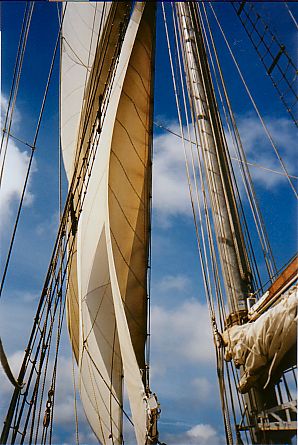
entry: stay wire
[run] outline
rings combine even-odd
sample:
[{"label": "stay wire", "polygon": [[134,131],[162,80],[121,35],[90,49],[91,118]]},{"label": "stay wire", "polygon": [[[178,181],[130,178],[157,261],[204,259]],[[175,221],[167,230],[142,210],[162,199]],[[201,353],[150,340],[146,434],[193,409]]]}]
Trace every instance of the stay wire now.
[{"label": "stay wire", "polygon": [[[58,129],[59,134],[58,135],[58,201],[59,217],[59,221],[61,221],[62,215],[62,138],[61,133],[62,103],[62,94],[61,90],[62,74],[62,33],[60,33],[59,50],[60,57],[59,64],[59,81],[58,104],[58,114],[59,112],[58,124],[59,128]],[[62,31],[61,22],[61,16],[58,2],[56,3],[57,9],[57,14],[59,26]]]},{"label": "stay wire", "polygon": [[[6,112],[4,126],[1,130],[2,131],[0,151],[0,157],[2,152],[5,132],[6,132],[7,123],[9,118],[12,119],[12,113],[10,109],[14,93],[16,80],[18,75],[21,51],[24,41],[23,37],[27,24],[28,6],[28,2],[26,2],[25,7],[21,30],[19,39],[17,52],[12,81]],[[1,109],[1,124],[2,122],[2,107]],[[1,102],[3,99],[1,96]]]},{"label": "stay wire", "polygon": [[[47,332],[48,321],[50,313],[50,304],[48,304],[47,309],[46,315],[43,327],[38,345],[36,349],[35,356],[32,363],[32,367],[30,373],[26,379],[26,388],[23,395],[23,399],[17,418],[15,426],[15,430],[12,439],[12,443],[15,443],[16,435],[19,429],[22,418],[25,405],[29,392],[32,379],[35,371],[37,373],[36,380],[31,397],[27,414],[24,427],[22,442],[23,443],[25,439],[27,425],[30,418],[32,406],[36,404],[36,392],[38,389],[37,382],[39,381],[42,367],[47,349],[46,344],[47,346],[51,337],[51,326],[48,333]],[[39,372],[36,368],[36,364],[39,357]],[[47,334],[47,340],[44,339]],[[26,369],[27,372],[27,366]]]},{"label": "stay wire", "polygon": [[[255,162],[253,162],[246,160],[240,159],[237,157],[231,156],[231,160],[233,160],[239,163],[241,163],[261,169],[265,171],[279,175],[286,177],[285,173],[266,167],[265,166]],[[157,127],[164,130],[169,133],[181,139],[181,135],[176,132],[172,129],[168,127],[167,126],[166,124],[160,121],[155,121],[154,124]],[[191,142],[192,145],[196,145],[196,141],[185,138],[186,143],[187,142]],[[293,180],[298,180],[298,176],[289,174],[291,175],[289,175]]]},{"label": "stay wire", "polygon": [[[242,220],[242,227],[244,239],[244,244],[247,250],[243,249],[248,259],[248,264],[253,268],[252,273],[252,287],[253,289],[261,287],[260,277],[252,245],[250,234],[248,228],[247,220],[245,214],[234,170],[231,163],[231,157],[229,151],[227,151],[227,157],[234,185],[234,189],[236,194],[237,204],[239,215]],[[235,140],[234,140],[231,128],[226,109],[224,104],[220,86],[219,81],[215,67],[212,53],[211,52],[210,46],[202,16],[200,11],[203,30],[204,32],[206,43],[212,67],[216,82],[218,92],[221,102],[224,114],[230,135],[234,148],[235,146]],[[204,5],[203,5],[206,19],[208,26],[209,24]],[[208,27],[210,37],[212,38],[211,29]],[[254,283],[255,279],[259,279],[259,283]],[[214,41],[213,44],[213,49],[216,55],[216,48],[214,48]],[[221,77],[222,86],[224,81]],[[220,71],[220,64],[217,69]],[[218,59],[217,62],[218,65]]]},{"label": "stay wire", "polygon": [[[205,176],[204,172],[203,163],[205,162],[204,157],[201,149],[199,154],[199,151],[197,150],[197,156],[199,168],[201,186],[203,194],[204,200],[204,208],[205,222],[207,234],[208,242],[209,253],[213,277],[213,282],[215,290],[216,299],[220,316],[220,321],[221,329],[223,329],[225,316],[225,307],[223,299],[223,295],[218,264],[219,263],[216,252],[216,242],[214,238],[215,234],[212,230],[212,226],[210,214],[210,206],[207,199],[207,192],[206,188],[209,184],[205,184]],[[195,117],[195,106],[192,101],[192,113],[193,125],[196,120]],[[203,141],[203,136],[199,133],[200,144],[202,147]],[[197,131],[195,132],[196,138],[197,149],[199,147],[197,137]],[[198,23],[192,25],[195,27],[198,26]],[[206,262],[208,259],[206,256]]]},{"label": "stay wire", "polygon": [[297,30],[298,30],[298,24],[292,12],[289,7],[287,2],[284,2],[284,4],[294,24]]},{"label": "stay wire", "polygon": [[[52,381],[50,389],[53,390],[52,403],[52,408],[50,418],[50,434],[49,443],[51,443],[52,438],[52,434],[54,413],[56,386],[56,379],[58,360],[58,355],[60,344],[61,337],[61,333],[63,326],[66,304],[66,297],[62,298],[64,294],[65,296],[68,289],[69,283],[69,279],[67,279],[66,288],[64,293],[63,288],[64,279],[61,273],[63,266],[62,262],[58,271],[57,279],[57,283],[60,283],[56,290],[54,289],[53,291],[56,295],[56,303],[55,305],[56,309],[59,305],[59,310],[57,326],[56,344],[55,355],[55,359],[52,374]],[[52,334],[55,321],[55,314],[51,317],[50,336],[47,342],[49,346],[48,347],[47,359],[44,371],[44,375],[42,396],[40,400],[40,405],[36,432],[35,443],[38,443],[38,432],[40,421],[41,412],[43,400],[44,387],[46,381],[48,365],[49,358],[52,341]],[[41,443],[45,443],[47,432],[43,431]]]},{"label": "stay wire", "polygon": [[[248,261],[250,250],[252,250],[250,237],[247,225],[247,221],[245,215],[239,189],[237,182],[235,173],[232,165],[230,153],[227,146],[227,160],[233,183],[238,211],[239,213],[240,220],[242,220],[242,227],[244,239],[244,245],[248,250],[243,249],[249,265],[256,267],[256,263],[253,261],[254,257],[253,255]],[[220,84],[215,66],[213,57],[210,46],[209,39],[207,34],[205,25],[203,19],[201,10],[199,9],[200,18],[207,48],[217,88],[217,91],[220,99],[226,122],[233,145],[235,144],[230,124],[225,105],[223,99]],[[209,24],[204,5],[203,6],[206,20],[208,25]],[[212,33],[208,26],[209,35]],[[213,44],[213,49],[216,54],[216,51]],[[258,271],[257,272],[256,276],[259,276]],[[218,70],[220,70],[220,66],[218,66]],[[223,82],[223,79],[220,80]]]},{"label": "stay wire", "polygon": [[[209,211],[208,207],[205,187],[203,177],[203,170],[200,157],[198,148],[199,148],[197,129],[195,122],[195,113],[194,106],[190,93],[189,95],[189,100],[192,122],[192,128],[193,126],[196,142],[195,144],[197,149],[196,151],[198,164],[199,167],[201,188],[204,206],[204,210],[207,234],[211,257],[215,256],[214,255],[214,248],[212,248],[212,242],[210,242],[212,235],[210,238],[211,228],[209,217]],[[211,319],[215,319],[214,310],[213,304],[212,289],[210,281],[209,262],[208,257],[206,253],[206,249],[203,245],[204,256],[200,253],[200,260],[203,276],[207,278],[208,287],[206,288],[204,280],[205,291],[207,303],[209,307]],[[218,272],[216,267],[217,263],[213,260],[211,263],[217,290],[221,294],[220,289],[219,282],[215,276],[218,276]],[[203,223],[202,216],[200,213],[200,199],[198,200],[199,220],[200,220],[202,241],[205,246],[205,239]],[[189,66],[187,60],[184,58],[185,66]],[[179,26],[180,41],[182,41],[181,31]],[[196,174],[194,171],[194,175],[196,178]],[[181,47],[182,54],[184,54]]]},{"label": "stay wire", "polygon": [[[39,408],[37,426],[35,437],[35,444],[38,440],[38,433],[45,385],[52,341],[52,337],[55,320],[55,314],[59,305],[59,317],[57,331],[57,336],[56,345],[60,343],[60,337],[63,321],[65,306],[65,300],[64,303],[62,317],[61,319],[62,298],[61,300],[63,280],[61,282],[61,287],[52,289],[52,295],[55,294],[54,312],[51,311],[51,295],[47,295],[47,313],[43,328],[42,335],[39,342],[42,342],[42,348],[40,358],[39,369],[31,398],[32,404],[30,404],[30,409],[27,414],[27,419],[25,422],[25,427],[21,444],[25,440],[26,432],[26,425],[28,422],[31,415],[31,406],[34,405],[34,409],[32,417],[30,440],[30,444],[32,441],[32,437],[35,419],[35,410],[37,401],[40,376],[44,366],[43,375],[42,390],[39,402]],[[28,393],[32,378],[32,372],[26,384],[27,386],[26,392]],[[43,430],[42,443],[45,439],[47,433]],[[23,410],[22,407],[19,416],[18,425],[19,425]],[[39,354],[39,346],[35,356],[35,363]],[[44,355],[44,351],[46,351],[46,360],[45,365],[43,364],[45,356]],[[49,330],[47,326],[49,318],[50,322]],[[56,281],[57,286],[58,285],[59,275]],[[46,334],[48,338],[45,338]],[[55,372],[55,365],[54,370]]]},{"label": "stay wire", "polygon": [[47,98],[48,92],[53,70],[57,52],[59,45],[61,28],[63,23],[64,15],[67,7],[65,7],[59,30],[58,35],[55,46],[47,81],[45,90],[40,111],[37,124],[30,157],[22,192],[15,221],[8,252],[1,281],[0,290],[0,298],[1,300],[4,285],[9,264],[14,243],[17,229],[23,204],[26,191],[33,161],[36,145],[44,110],[45,104]]},{"label": "stay wire", "polygon": [[[176,103],[177,110],[180,129],[183,146],[185,161],[186,172],[190,197],[193,216],[194,220],[196,236],[199,252],[201,252],[200,245],[200,240],[197,221],[192,192],[192,188],[191,183],[190,176],[187,159],[185,143],[180,106],[177,87],[173,65],[172,53],[169,35],[167,22],[166,13],[164,5],[164,2],[162,2],[162,9],[166,35],[167,41],[168,50],[170,61],[172,77],[173,84]],[[204,266],[202,271],[204,278],[203,283],[204,281],[204,286],[207,286],[206,294],[209,295],[208,283],[207,279],[204,274],[205,274],[205,269]],[[211,304],[211,300],[207,300],[210,304]]]},{"label": "stay wire", "polygon": [[242,73],[239,65],[229,43],[226,36],[213,7],[210,2],[209,5],[215,18],[217,24],[223,37],[229,52],[231,56],[246,91],[256,112],[259,119],[271,145],[281,166],[281,167],[285,174],[297,200],[298,198],[298,194],[292,182],[286,167],[282,158],[272,137],[270,132],[266,125],[257,105],[250,91],[246,81]]},{"label": "stay wire", "polygon": [[[199,146],[197,138],[197,129],[195,124],[194,113],[191,97],[189,94],[188,100],[190,105],[191,123],[196,139],[196,152],[200,174],[198,179],[197,176],[193,150],[192,149],[192,143],[190,133],[190,124],[186,102],[185,86],[182,71],[182,67],[180,54],[176,20],[173,8],[173,18],[175,38],[176,48],[178,59],[180,77],[180,81],[182,88],[183,100],[185,117],[187,122],[188,139],[184,139],[190,143],[191,161],[193,178],[195,190],[198,215],[194,214],[194,221],[196,224],[196,218],[198,218],[201,234],[201,238],[197,232],[198,249],[201,268],[204,280],[205,293],[211,319],[215,319],[213,300],[213,291],[211,283],[209,262],[207,252],[206,243],[206,239],[203,221],[203,212],[201,208],[201,201],[198,188],[198,180],[201,184],[201,191],[203,199],[205,216],[206,214],[206,192],[204,184],[200,157],[198,156],[199,150],[198,151]],[[179,29],[180,42],[183,42],[180,26]],[[187,61],[185,57],[183,57],[185,66],[187,66]],[[184,56],[183,48],[181,47],[182,56]],[[188,162],[188,157],[185,155],[186,162]],[[190,180],[188,185],[192,187]]]},{"label": "stay wire", "polygon": [[[4,138],[6,134],[6,137],[4,151],[1,164],[0,181],[0,188],[1,188],[7,152],[10,133],[16,102],[19,86],[21,76],[22,68],[25,52],[33,11],[34,6],[34,2],[27,2],[20,37],[13,77],[8,104],[4,126],[2,133],[0,152],[0,160],[3,148]],[[8,129],[6,127],[8,123]]]},{"label": "stay wire", "polygon": [[[210,295],[211,290],[210,277],[207,254],[206,255],[205,240],[204,233],[202,225],[202,216],[200,216],[201,222],[202,237],[202,241],[204,244],[203,250],[205,258],[203,262],[203,256],[202,251],[200,254],[201,264],[203,275],[208,281],[210,288],[210,292],[208,292],[206,285],[206,281],[204,281],[206,297],[208,305],[211,318],[215,323],[215,317],[211,294]],[[226,431],[232,432],[231,431],[228,414],[226,408],[226,404],[224,400],[224,395],[221,391],[221,398],[223,405],[225,416]],[[217,278],[216,272],[218,272],[213,261],[213,271],[215,282],[217,287],[217,291],[220,295],[220,287],[219,282]],[[208,209],[206,203],[206,199],[204,191],[204,184],[202,180],[202,174],[201,180],[205,206],[205,215],[209,214],[208,213]],[[231,443],[230,437],[232,436],[230,432],[227,437],[228,443]],[[210,234],[210,226],[207,221],[207,223],[208,230]],[[204,271],[206,267],[208,277],[206,277]],[[200,202],[198,199],[198,207],[200,213]],[[196,135],[196,128],[194,124],[194,118],[193,123],[194,129]],[[191,105],[192,115],[193,119],[193,108]],[[214,251],[210,245],[210,248],[214,255]],[[201,175],[202,173],[202,167],[200,167]],[[183,82],[182,77],[180,82]],[[199,163],[200,166],[200,159],[198,159]],[[174,28],[175,26],[175,20],[174,22]],[[209,222],[207,215],[206,217]],[[187,111],[185,110],[185,111],[187,115]],[[190,100],[190,104],[192,103]],[[196,152],[198,153],[198,149]]]},{"label": "stay wire", "polygon": [[79,440],[79,425],[78,418],[77,399],[77,390],[76,383],[75,366],[75,362],[73,350],[71,354],[72,358],[72,374],[73,382],[74,402],[74,407],[75,423],[76,441],[76,445],[79,445],[80,441]]},{"label": "stay wire", "polygon": [[[62,261],[66,254],[66,247],[68,246],[72,230],[68,231],[67,240],[64,239],[65,231],[65,225],[68,220],[70,201],[74,193],[79,192],[79,199],[82,195],[82,202],[78,201],[76,208],[74,212],[79,217],[84,200],[83,188],[88,186],[90,176],[88,173],[86,185],[83,181],[76,181],[84,172],[85,163],[87,162],[87,174],[89,171],[89,164],[91,164],[90,173],[94,162],[96,150],[91,136],[88,145],[89,149],[85,156],[85,160],[79,167],[79,161],[77,161],[74,167],[74,172],[64,210],[62,220],[60,224],[51,259],[41,296],[36,313],[34,326],[33,326],[24,358],[19,375],[19,381],[23,381],[26,373],[29,361],[33,364],[29,378],[24,396],[28,393],[28,389],[31,381],[35,365],[39,352],[41,343],[38,344],[34,360],[29,359],[32,353],[32,345],[35,340],[39,327],[41,314],[45,306],[46,302],[45,296],[48,295],[48,289],[51,293],[56,290],[57,280],[54,275],[58,261],[58,255],[60,255],[60,249],[61,243],[64,243],[63,256]],[[10,409],[13,409],[15,414],[15,400],[18,401],[19,397],[19,392],[15,391],[11,400]],[[67,268],[71,255],[69,255],[65,269],[61,278],[64,281]],[[96,121],[93,125],[91,133],[98,137],[98,133],[96,130]],[[73,234],[72,243],[69,250],[71,254],[74,244],[75,237]],[[111,69],[112,77],[115,70],[116,61]],[[20,417],[14,429],[18,432]],[[48,305],[52,305],[53,295],[49,300]],[[55,277],[54,291],[52,288],[52,284]],[[3,432],[4,436],[7,434],[7,427]],[[109,89],[107,94],[111,93]]]},{"label": "stay wire", "polygon": [[[202,159],[204,166],[208,168],[208,158],[209,154],[206,148],[209,143],[206,131],[211,131],[214,142],[219,137],[224,147],[226,146],[225,140],[217,113],[218,113],[215,102],[214,107],[202,97],[199,97],[210,125],[210,129],[205,129],[205,122],[202,120],[198,120],[199,130],[200,145],[205,148],[201,150]],[[210,70],[206,58],[196,57],[197,68],[201,75],[202,86],[206,92],[208,89],[208,81],[210,74]],[[209,228],[208,232],[209,242],[212,252],[218,252],[223,262],[229,264],[228,257],[227,246],[225,242],[221,251],[215,248],[216,244],[210,223],[208,222]],[[203,40],[198,42],[198,32],[195,32],[193,43],[196,54],[200,55],[200,48],[205,52],[204,44]],[[213,193],[209,195],[211,207],[220,208],[219,198],[218,193]],[[208,189],[213,190],[218,190],[215,180],[214,175],[208,175],[206,181]],[[225,237],[225,233],[222,218],[217,218],[217,236]],[[223,179],[223,166],[227,167],[225,158],[226,154],[222,150],[222,163],[218,163],[219,173]],[[228,267],[226,270],[226,283],[233,283],[232,271]],[[226,202],[230,202],[227,195],[227,190],[222,179],[222,191]],[[199,22],[193,23],[193,17],[190,17],[191,25],[194,30],[201,27]],[[193,101],[194,113],[196,113],[197,104],[195,95],[193,95]],[[215,95],[213,85],[209,83],[210,92],[213,97]],[[217,268],[216,254],[212,258],[214,268]],[[236,308],[234,304],[234,297],[231,302],[232,311],[236,313]],[[234,293],[233,287],[229,286],[230,293]],[[195,4],[190,4],[191,10]],[[218,151],[214,154],[218,157]],[[211,215],[214,216],[214,211]],[[206,79],[204,73],[207,75]],[[195,17],[197,21],[197,15]],[[215,223],[216,221],[213,217]]]},{"label": "stay wire", "polygon": [[[42,349],[46,349],[46,361],[44,366],[43,377],[41,385],[41,391],[39,407],[37,422],[37,426],[35,436],[35,444],[37,443],[40,419],[45,387],[47,371],[49,362],[50,351],[50,347],[48,347],[51,343],[53,331],[52,323],[51,322],[49,333],[48,345],[46,348],[44,343]],[[30,436],[29,443],[32,443],[32,439],[34,431],[35,415],[39,388],[40,382],[39,384],[41,371],[43,364],[40,360],[40,368],[37,380],[35,384],[36,391],[33,395],[32,399],[34,400],[34,410],[32,415],[32,419],[30,432]],[[48,315],[47,313],[46,324],[47,324]],[[49,314],[49,307],[48,312]]]},{"label": "stay wire", "polygon": [[[110,385],[108,383],[105,379],[97,365],[89,351],[87,346],[86,345],[87,343],[84,344],[84,349],[87,353],[93,365],[96,370],[107,388],[110,389]],[[114,394],[112,392],[112,396],[125,416],[132,426],[134,426],[134,424],[132,420],[118,400]]]},{"label": "stay wire", "polygon": [[50,435],[49,442],[51,445],[52,441],[53,423],[54,417],[55,399],[56,391],[57,373],[58,365],[59,351],[61,340],[61,335],[65,313],[66,305],[66,289],[65,292],[62,291],[63,281],[61,280],[60,288],[57,293],[59,301],[59,310],[57,328],[55,355],[54,367],[50,389],[53,391],[52,404],[52,408],[50,422]]},{"label": "stay wire", "polygon": [[[240,162],[243,161],[240,165],[240,169],[243,181],[257,230],[262,248],[268,273],[271,279],[276,269],[276,266],[270,243],[256,194],[250,173],[248,168],[242,168],[248,164],[246,158],[241,139],[236,122],[230,101],[223,75],[210,24],[207,12],[204,3],[203,5],[204,12],[215,58],[227,106],[234,133],[235,141],[232,136],[231,138],[235,144],[233,144],[235,151]],[[226,120],[231,136],[232,134],[227,117]],[[249,231],[247,230],[248,241],[251,246]],[[255,261],[254,261],[257,273],[258,277],[259,275],[258,269]],[[210,56],[213,64],[211,52],[209,48]],[[245,225],[247,228],[247,224],[245,220]],[[240,193],[239,196],[240,201]]]},{"label": "stay wire", "polygon": [[[43,327],[43,332],[40,341],[43,344],[40,359],[39,371],[33,392],[32,399],[36,405],[37,397],[38,383],[43,366],[45,367],[43,372],[44,376],[42,386],[42,391],[40,401],[40,405],[38,417],[38,424],[37,426],[35,443],[37,443],[37,438],[40,418],[43,398],[45,383],[46,378],[50,352],[52,341],[53,330],[55,322],[55,316],[58,306],[60,307],[60,313],[61,311],[61,288],[57,287],[55,286],[47,297],[46,301],[47,303],[47,312]],[[53,298],[54,298],[54,312],[52,313],[51,307]],[[46,359],[45,366],[43,365],[44,359],[44,351],[46,351]],[[32,421],[32,427],[33,429],[35,415],[33,412]],[[31,377],[26,384],[28,389],[31,382]],[[48,320],[50,320],[49,328],[47,327],[48,323]],[[58,287],[58,279],[56,280],[56,283]],[[38,357],[38,351],[35,356]],[[29,413],[26,417],[30,416],[30,411]],[[45,340],[45,335],[48,337]],[[31,444],[31,438],[30,441]]]},{"label": "stay wire", "polygon": [[[228,408],[226,398],[227,398],[226,391],[224,383],[223,376],[220,378],[221,394],[221,398],[223,406],[224,415],[226,428],[227,435],[227,439],[228,443],[232,443],[233,439],[232,438],[232,434],[231,430],[230,423]],[[212,243],[211,241],[211,245],[213,245],[213,248],[211,246],[211,249],[214,249],[213,241]]]}]

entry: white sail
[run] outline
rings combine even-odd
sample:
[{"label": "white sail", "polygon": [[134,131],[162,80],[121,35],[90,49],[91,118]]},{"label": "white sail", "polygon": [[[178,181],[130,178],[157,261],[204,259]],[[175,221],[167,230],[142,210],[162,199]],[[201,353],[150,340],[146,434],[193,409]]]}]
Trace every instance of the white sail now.
[{"label": "white sail", "polygon": [[[153,9],[151,4],[146,9],[143,3],[138,2],[135,6],[124,39],[101,131],[94,131],[92,139],[98,147],[78,229],[77,240],[77,253],[73,255],[70,280],[77,274],[78,282],[78,311],[76,312],[76,296],[74,290],[68,301],[68,308],[71,313],[68,319],[69,324],[79,322],[79,339],[72,338],[73,350],[78,345],[77,357],[80,371],[80,389],[82,402],[89,422],[99,440],[104,443],[122,444],[122,381],[124,377],[129,398],[137,443],[144,445],[148,436],[147,426],[148,404],[141,372],[145,367],[144,351],[146,338],[147,316],[147,303],[146,280],[149,229],[149,201],[151,182],[151,151],[152,101]],[[76,154],[69,155],[64,153],[64,161],[69,175],[72,170]],[[86,113],[83,96],[81,102],[81,126]]]},{"label": "white sail", "polygon": [[82,106],[84,100],[89,77],[93,65],[97,44],[102,32],[111,6],[111,2],[69,2],[63,6],[63,11],[64,17],[62,31],[61,56],[61,140],[64,164],[68,180],[70,180],[73,172],[73,167],[75,158]]},{"label": "white sail", "polygon": [[[61,128],[61,143],[64,165],[68,181],[71,182],[77,152],[80,145],[80,123],[82,123],[82,112],[86,98],[90,75],[94,61],[97,45],[103,33],[112,2],[69,2],[63,5],[62,12],[63,19],[61,49],[61,82],[60,86],[61,108],[60,124]],[[77,250],[75,241],[75,246],[71,254],[68,271],[67,306],[68,327],[74,353],[77,360],[79,348],[79,311],[77,281]]]}]

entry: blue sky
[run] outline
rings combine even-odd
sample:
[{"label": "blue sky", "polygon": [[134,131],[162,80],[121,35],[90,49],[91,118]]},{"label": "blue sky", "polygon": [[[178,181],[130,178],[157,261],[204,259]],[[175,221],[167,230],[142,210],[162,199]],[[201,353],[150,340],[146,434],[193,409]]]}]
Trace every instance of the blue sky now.
[{"label": "blue sky", "polygon": [[[194,228],[186,183],[184,161],[180,139],[155,127],[153,199],[152,270],[151,294],[152,316],[151,365],[151,387],[158,394],[162,410],[160,425],[161,440],[171,444],[224,444],[213,349],[196,245]],[[36,306],[47,268],[55,235],[58,217],[58,65],[56,64],[37,146],[32,174],[0,307],[0,334],[13,367],[16,371],[30,330]],[[17,103],[16,116],[12,131],[16,136],[30,143],[33,139],[35,127],[57,33],[57,8],[55,3],[36,2],[30,31]],[[279,100],[230,4],[217,3],[215,7],[253,94],[291,174],[296,174],[297,160],[295,154],[295,129]],[[284,177],[251,167],[259,200],[278,267],[282,267],[296,251],[296,200]],[[227,85],[248,160],[280,171],[280,167],[263,133],[223,43],[215,30]],[[5,179],[7,186],[1,190],[1,269],[5,259],[28,156],[26,145],[14,142],[9,145],[8,165]],[[158,4],[155,119],[176,130],[178,125],[160,6]],[[2,68],[1,73],[2,105],[8,97],[24,6],[22,2],[2,2],[1,7]],[[56,441],[74,443],[74,430],[70,351],[65,331],[61,347],[61,360],[60,395],[58,401]],[[296,43],[293,23],[283,3],[258,3],[258,10],[270,22],[294,59]],[[0,424],[3,418],[11,388],[0,370]],[[80,425],[81,443],[95,442],[79,408],[82,418]],[[297,4],[291,2],[290,7],[297,17]],[[127,445],[134,445],[133,439],[127,439]]]}]

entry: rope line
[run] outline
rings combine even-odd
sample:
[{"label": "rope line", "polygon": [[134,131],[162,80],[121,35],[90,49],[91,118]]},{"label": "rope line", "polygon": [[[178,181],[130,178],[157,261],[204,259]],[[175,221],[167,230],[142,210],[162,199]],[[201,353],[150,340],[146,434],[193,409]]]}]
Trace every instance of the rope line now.
[{"label": "rope line", "polygon": [[6,158],[11,127],[13,120],[13,116],[15,109],[22,69],[25,52],[30,28],[34,5],[34,2],[26,2],[26,7],[23,20],[18,47],[11,88],[9,97],[4,126],[2,133],[1,143],[0,150],[0,160],[2,153],[5,135],[6,135],[4,150],[2,161],[0,177],[0,187],[1,189],[3,176],[5,162]]},{"label": "rope line", "polygon": [[[226,120],[233,142],[233,146],[237,156],[242,162],[240,166],[241,175],[255,223],[262,249],[269,276],[272,278],[276,270],[276,266],[269,240],[266,230],[263,217],[260,208],[251,176],[248,168],[242,168],[247,165],[246,158],[242,143],[233,112],[223,75],[218,55],[216,48],[205,5],[203,5],[203,8],[213,49],[224,95],[228,109],[229,116],[232,126],[232,130],[227,115]],[[252,260],[255,270],[255,275],[259,277],[259,271],[254,256],[252,246],[248,229],[246,229],[246,234],[251,252]],[[247,228],[247,222],[243,211],[242,211],[244,223],[244,227]],[[240,193],[238,191],[238,200],[241,204],[241,208],[243,208],[241,201]],[[213,60],[210,49],[208,45],[211,60],[213,64]],[[205,33],[205,37],[208,44],[208,39]],[[220,97],[222,101],[221,92]]]},{"label": "rope line", "polygon": [[209,5],[215,18],[217,24],[223,37],[229,52],[231,56],[246,91],[257,114],[270,143],[283,170],[288,180],[289,184],[292,189],[295,196],[298,200],[298,195],[296,190],[292,182],[286,167],[274,141],[266,125],[257,105],[250,91],[234,54],[228,41],[225,33],[221,25],[213,7],[211,3]]},{"label": "rope line", "polygon": [[[286,177],[285,173],[282,172],[277,170],[266,167],[258,163],[249,161],[247,160],[239,159],[238,157],[232,156],[231,155],[231,159],[240,163],[252,166],[263,170],[266,171]],[[167,126],[167,125],[160,121],[154,121],[154,125],[159,128],[164,130],[169,133],[181,139],[181,135],[176,132],[172,129],[168,127]],[[191,142],[192,145],[196,146],[197,142],[194,141],[185,137],[186,138],[184,138],[186,142]],[[298,176],[291,174],[289,174],[290,178],[297,180],[298,180]]]},{"label": "rope line", "polygon": [[284,4],[294,24],[297,30],[298,30],[298,24],[292,12],[289,7],[287,2],[284,2]]},{"label": "rope line", "polygon": [[[6,443],[9,435],[13,419],[16,419],[13,424],[13,444],[17,434],[23,434],[19,431],[19,427],[25,406],[29,406],[27,399],[28,392],[34,375],[38,373],[36,366],[37,359],[42,351],[41,347],[43,337],[47,331],[47,316],[44,322],[42,318],[45,311],[50,314],[50,318],[53,323],[57,309],[57,298],[62,289],[69,263],[72,257],[72,251],[75,245],[75,236],[77,224],[81,211],[85,196],[84,191],[88,186],[90,175],[94,162],[98,144],[99,134],[97,130],[97,125],[96,120],[90,130],[92,135],[88,142],[86,152],[82,162],[79,162],[80,156],[78,156],[74,169],[74,174],[71,182],[53,251],[52,256],[42,292],[36,313],[34,324],[32,329],[22,365],[19,374],[19,381],[23,382],[28,370],[29,372],[28,379],[26,376],[26,389],[21,394],[19,390],[15,390],[12,397],[1,438],[2,443]],[[112,81],[118,61],[118,58],[113,58],[113,66],[110,70],[109,77]],[[111,90],[107,84],[105,100],[106,105]],[[74,207],[73,202],[74,195],[78,198]],[[116,50],[118,54],[119,38],[116,43]],[[45,353],[40,362],[42,366],[44,361]],[[71,224],[69,227],[69,219],[72,212]],[[18,403],[21,396],[23,400],[21,405]],[[46,433],[42,436],[42,440],[46,440]],[[33,359],[31,358],[33,351],[33,347],[35,347]],[[63,271],[59,272],[62,268],[62,264],[64,264]],[[83,145],[84,139],[82,139],[81,148]],[[50,310],[53,303],[54,309]]]},{"label": "rope line", "polygon": [[[0,289],[0,299],[1,299],[7,272],[12,252],[16,234],[23,205],[25,195],[27,188],[29,177],[31,170],[37,140],[43,115],[46,101],[48,93],[50,83],[52,76],[55,61],[57,52],[59,45],[61,28],[63,23],[64,15],[63,15],[58,33],[50,67],[50,68],[46,85],[42,102],[35,133],[32,145],[31,153],[24,182],[21,196],[16,217],[12,234],[9,246],[9,248],[1,280]],[[65,14],[66,7],[64,11]]]}]

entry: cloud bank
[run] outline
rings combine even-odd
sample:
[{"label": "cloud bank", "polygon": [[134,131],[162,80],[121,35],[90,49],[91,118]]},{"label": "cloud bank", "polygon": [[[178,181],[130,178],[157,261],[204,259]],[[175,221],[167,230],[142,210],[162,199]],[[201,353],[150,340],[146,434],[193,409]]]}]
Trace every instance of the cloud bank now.
[{"label": "cloud bank", "polygon": [[[159,226],[167,228],[175,216],[192,216],[189,190],[186,171],[184,151],[181,138],[168,132],[155,136],[154,141],[153,184],[153,205]],[[237,123],[242,142],[248,161],[283,173],[282,168],[258,118],[252,113],[237,117]],[[283,160],[290,174],[295,174],[296,160],[296,132],[292,122],[284,118],[266,117],[265,122]],[[265,190],[271,190],[287,182],[285,176],[261,169],[256,166],[249,166],[253,181]],[[180,134],[180,130],[177,124],[170,123],[166,126],[176,134]],[[231,155],[235,157],[232,141],[228,133],[226,135]],[[241,181],[240,174],[237,173],[238,163],[234,161],[237,180]],[[187,155],[190,159],[190,144],[186,142]],[[238,188],[243,189],[241,182]],[[187,134],[185,127],[183,132]]]},{"label": "cloud bank", "polygon": [[[29,162],[30,156],[28,151],[20,149],[18,145],[10,138],[6,148],[6,137],[5,137],[2,145],[0,157],[0,173],[3,169],[0,190],[0,230],[6,228],[12,217],[14,210],[20,199],[22,192]],[[29,182],[24,200],[24,205],[28,206],[32,205],[34,199],[34,195],[31,188],[31,179],[29,176]],[[4,123],[4,113],[6,112],[7,100],[4,96],[1,96],[1,130]],[[31,174],[37,170],[36,163],[34,160],[31,170]],[[20,122],[21,120],[21,116],[17,110],[15,121]]]}]

